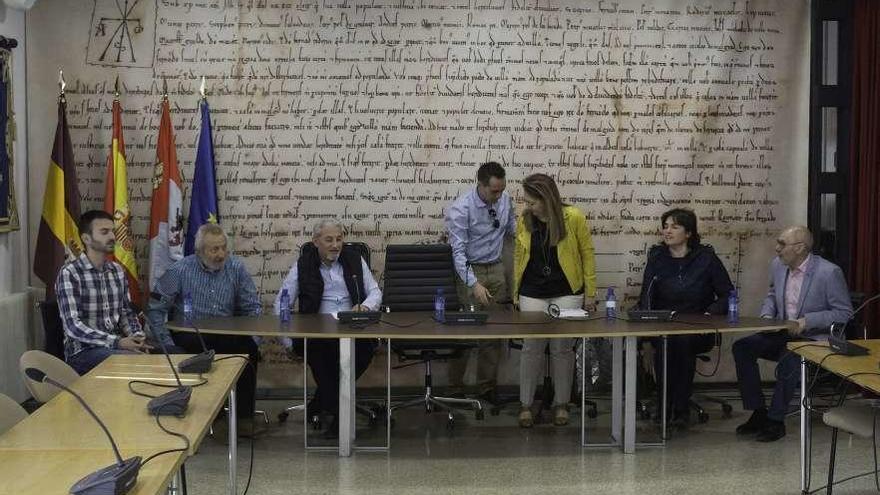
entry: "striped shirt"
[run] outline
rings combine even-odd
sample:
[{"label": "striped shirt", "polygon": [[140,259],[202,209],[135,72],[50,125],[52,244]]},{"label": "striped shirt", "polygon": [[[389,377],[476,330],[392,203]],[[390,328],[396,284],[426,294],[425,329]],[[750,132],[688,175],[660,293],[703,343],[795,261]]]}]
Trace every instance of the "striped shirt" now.
[{"label": "striped shirt", "polygon": [[100,269],[94,266],[84,252],[76,259],[65,265],[60,271],[56,281],[55,289],[65,334],[65,355],[68,359],[81,351],[97,347],[118,348],[118,342],[122,337],[134,335],[143,335],[140,323],[132,309],[127,279],[121,265],[112,261],[106,261]]},{"label": "striped shirt", "polygon": [[211,271],[206,268],[196,254],[185,257],[172,265],[158,281],[151,295],[148,313],[148,318],[153,338],[160,340],[166,346],[174,344],[166,327],[169,312],[173,310],[175,321],[183,321],[183,300],[186,293],[191,295],[195,320],[206,318],[247,315],[259,315],[263,309],[255,286],[241,259],[230,254],[220,270]]}]

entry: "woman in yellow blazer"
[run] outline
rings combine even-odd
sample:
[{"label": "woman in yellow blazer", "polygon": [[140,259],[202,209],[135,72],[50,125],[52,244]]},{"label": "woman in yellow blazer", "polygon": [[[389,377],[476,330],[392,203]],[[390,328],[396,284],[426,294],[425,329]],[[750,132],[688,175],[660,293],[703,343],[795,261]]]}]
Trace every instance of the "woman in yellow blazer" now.
[{"label": "woman in yellow blazer", "polygon": [[[524,178],[523,185],[525,208],[518,222],[516,231],[513,296],[521,311],[547,311],[551,304],[561,309],[595,309],[596,281],[594,251],[590,232],[585,215],[578,209],[562,202],[557,186],[552,178],[545,174],[534,174]],[[527,428],[535,424],[531,408],[544,357],[544,350],[549,341],[554,389],[554,424],[560,426],[568,423],[569,415],[567,407],[571,393],[574,364],[574,339],[561,338],[557,339],[525,339],[521,355],[520,372],[520,398],[522,405],[519,415],[519,426]]]}]

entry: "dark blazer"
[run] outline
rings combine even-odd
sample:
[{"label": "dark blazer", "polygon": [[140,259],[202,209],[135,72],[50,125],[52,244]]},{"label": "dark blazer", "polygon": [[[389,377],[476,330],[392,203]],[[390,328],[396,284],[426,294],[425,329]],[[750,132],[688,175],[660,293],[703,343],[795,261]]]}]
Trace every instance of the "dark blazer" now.
[{"label": "dark blazer", "polygon": [[727,298],[734,287],[724,266],[710,245],[701,245],[691,251],[683,258],[673,258],[665,244],[660,244],[651,248],[645,268],[639,305],[641,309],[658,309],[673,310],[685,313],[698,313],[727,314]]},{"label": "dark blazer", "polygon": [[846,322],[852,314],[852,307],[848,289],[842,270],[836,265],[813,253],[805,268],[805,274],[798,304],[797,315],[785,315],[785,289],[789,268],[777,257],[773,259],[770,265],[770,287],[761,309],[761,316],[779,319],[792,319],[806,318],[806,324],[803,336],[828,334],[832,322]]}]

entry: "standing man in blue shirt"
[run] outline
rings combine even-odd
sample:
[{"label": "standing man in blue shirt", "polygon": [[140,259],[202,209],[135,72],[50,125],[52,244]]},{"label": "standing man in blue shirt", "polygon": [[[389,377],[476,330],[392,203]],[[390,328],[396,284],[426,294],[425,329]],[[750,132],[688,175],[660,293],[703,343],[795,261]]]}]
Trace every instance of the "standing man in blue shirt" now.
[{"label": "standing man in blue shirt", "polygon": [[[455,268],[459,277],[458,284],[459,297],[463,304],[473,304],[482,310],[509,301],[509,292],[501,257],[505,237],[513,237],[516,229],[516,222],[512,199],[506,191],[505,169],[497,162],[486,162],[478,168],[476,187],[464,193],[447,209],[445,223],[453,253]],[[496,402],[496,382],[502,341],[480,340],[476,349],[478,358],[477,383],[481,397],[491,402]],[[449,363],[449,380],[452,395],[461,395],[464,390],[463,378],[470,353],[465,353],[463,357]]]},{"label": "standing man in blue shirt", "polygon": [[[383,296],[366,262],[355,248],[344,244],[344,231],[341,222],[334,218],[321,220],[314,228],[312,241],[303,245],[299,259],[292,267],[282,284],[274,303],[274,312],[279,315],[282,292],[287,290],[291,306],[298,300],[299,313],[336,313],[340,311],[377,311]],[[339,381],[339,339],[308,339],[308,363],[317,386],[314,399],[307,409],[309,416],[322,412],[332,414],[334,419],[325,431],[325,436],[332,437],[338,435]],[[375,339],[355,339],[355,378],[360,377],[369,366],[375,349]],[[298,354],[303,355],[303,341],[285,338],[285,346],[293,346]]]},{"label": "standing man in blue shirt", "polygon": [[115,245],[114,221],[110,214],[100,210],[92,210],[84,213],[79,220],[79,228],[85,251],[77,258],[65,265],[58,274],[55,288],[65,336],[65,360],[80,374],[85,374],[112,354],[142,353],[152,349],[146,342],[140,323],[131,307],[128,283],[122,266],[105,258],[113,252]]},{"label": "standing man in blue shirt", "polygon": [[[167,346],[178,346],[188,353],[202,353],[201,344],[196,333],[178,332],[170,335],[166,327],[166,322],[172,309],[175,320],[182,321],[184,317],[183,300],[187,294],[192,300],[194,320],[216,317],[246,316],[259,315],[262,309],[256,288],[242,261],[238,257],[228,254],[226,234],[219,225],[209,223],[201,226],[195,237],[195,254],[187,256],[173,264],[158,281],[151,295],[148,316],[153,337]],[[243,434],[252,433],[256,382],[256,372],[259,350],[254,340],[250,336],[206,334],[204,338],[207,347],[219,353],[248,355],[250,363],[242,372],[237,385],[237,410],[240,430]]]}]

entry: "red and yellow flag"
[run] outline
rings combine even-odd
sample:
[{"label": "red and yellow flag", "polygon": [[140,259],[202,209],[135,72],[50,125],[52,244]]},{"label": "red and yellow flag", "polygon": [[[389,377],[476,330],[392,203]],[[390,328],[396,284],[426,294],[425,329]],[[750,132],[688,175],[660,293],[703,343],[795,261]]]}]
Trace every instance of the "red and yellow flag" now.
[{"label": "red and yellow flag", "polygon": [[152,198],[149,235],[150,247],[149,289],[153,290],[157,281],[174,262],[183,258],[183,246],[182,181],[176,155],[176,147],[170,115],[169,103],[167,97],[162,100],[162,111],[157,142],[157,161],[154,167],[152,186]]},{"label": "red and yellow flag", "polygon": [[117,98],[113,102],[112,112],[113,124],[112,144],[107,164],[107,170],[104,209],[113,216],[115,225],[116,245],[112,258],[123,266],[128,278],[131,299],[135,304],[142,305],[141,294],[137,272],[134,241],[130,228],[131,212],[129,202],[126,160],[121,119],[121,106]]},{"label": "red and yellow flag", "polygon": [[58,120],[49,168],[47,175],[43,207],[36,245],[33,270],[37,277],[45,283],[47,289],[46,300],[54,300],[54,288],[57,275],[66,259],[71,259],[79,256],[83,249],[78,228],[80,213],[80,197],[77,183],[76,170],[66,116],[66,104],[63,96],[59,99],[58,110]]}]

